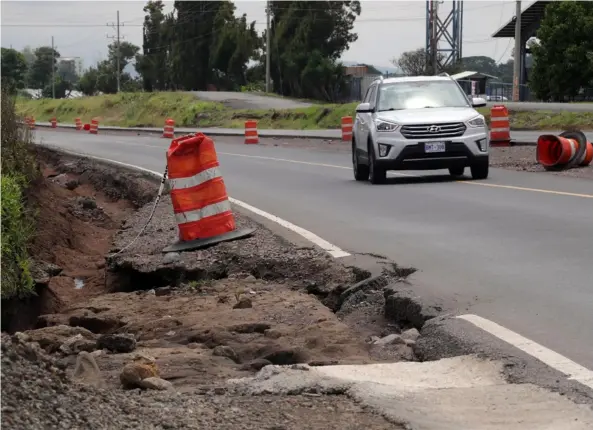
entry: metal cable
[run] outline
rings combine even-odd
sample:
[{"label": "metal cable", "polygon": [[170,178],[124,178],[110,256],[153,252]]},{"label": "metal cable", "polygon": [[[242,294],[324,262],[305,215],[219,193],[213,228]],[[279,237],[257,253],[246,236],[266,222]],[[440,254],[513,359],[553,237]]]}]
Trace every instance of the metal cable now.
[{"label": "metal cable", "polygon": [[144,232],[148,225],[150,224],[162,195],[167,177],[168,171],[168,166],[166,166],[161,181],[158,193],[155,200],[152,210],[148,219],[145,224],[140,231],[132,241],[122,249],[115,253],[110,255],[110,257],[116,256],[124,251],[134,244],[137,240]]}]

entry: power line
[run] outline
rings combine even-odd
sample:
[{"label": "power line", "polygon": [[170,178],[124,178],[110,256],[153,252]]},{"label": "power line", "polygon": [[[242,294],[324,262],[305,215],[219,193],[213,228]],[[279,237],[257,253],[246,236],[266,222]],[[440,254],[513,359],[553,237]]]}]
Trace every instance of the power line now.
[{"label": "power line", "polygon": [[[74,24],[38,23],[7,23],[1,25],[4,27],[40,27],[77,28],[100,27],[111,26],[108,24],[86,23]],[[379,18],[357,18],[354,22],[355,24],[359,22],[394,22],[417,21],[425,20],[426,16],[414,16],[412,17],[401,17]],[[465,9],[465,12],[485,9],[487,8],[498,7],[500,3],[493,5],[484,5]],[[143,27],[145,24],[132,24],[125,22],[126,27]],[[313,11],[313,9],[302,9],[296,8],[294,9],[282,9],[280,10],[303,11]],[[254,23],[265,25],[267,21],[259,21],[255,20]],[[176,25],[181,25],[185,23],[182,21],[178,23],[176,19]],[[204,11],[204,13],[213,13],[216,11]],[[192,18],[184,21],[187,22],[193,21]],[[319,11],[327,10],[329,9],[319,9]],[[502,3],[509,3],[509,1],[501,2]],[[120,25],[124,25],[123,21]],[[332,21],[330,18],[328,21]]]},{"label": "power line", "polygon": [[117,36],[107,36],[107,38],[114,39],[116,40],[116,71],[117,89],[117,93],[121,92],[120,91],[120,49],[121,45],[120,36],[120,26],[125,24],[120,24],[119,13],[119,9],[117,12],[117,20],[115,25],[111,25],[112,28],[116,28]]}]

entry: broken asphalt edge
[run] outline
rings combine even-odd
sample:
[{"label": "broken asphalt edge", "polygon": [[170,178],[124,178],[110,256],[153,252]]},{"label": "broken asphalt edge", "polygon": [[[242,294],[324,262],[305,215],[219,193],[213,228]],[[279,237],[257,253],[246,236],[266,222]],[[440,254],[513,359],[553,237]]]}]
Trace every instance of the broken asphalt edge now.
[{"label": "broken asphalt edge", "polygon": [[[341,141],[341,129],[311,130],[289,130],[267,129],[258,129],[258,135],[262,138],[308,139],[323,140],[337,140]],[[244,136],[244,129],[214,128],[175,128],[175,136],[192,133],[201,132],[213,136],[223,136],[240,137]],[[153,127],[135,127],[101,126],[100,124],[99,131],[107,131],[128,132],[158,134],[162,134],[164,129]],[[510,146],[534,146],[538,143],[529,141],[513,141]],[[75,124],[61,124],[56,128],[76,129]],[[36,123],[35,127],[52,128],[51,123]]]},{"label": "broken asphalt edge", "polygon": [[[397,322],[404,322],[420,330],[421,336],[413,349],[421,361],[431,361],[467,355],[474,355],[485,359],[503,362],[503,374],[508,383],[530,383],[564,395],[576,403],[593,405],[593,391],[576,382],[567,380],[565,375],[553,369],[536,359],[466,321],[456,318],[454,314],[446,313],[437,301],[425,297],[417,291],[413,291],[413,278],[385,285],[384,294],[386,299],[385,308],[385,316]],[[155,183],[155,191],[161,178],[148,170],[87,154],[63,149],[54,145],[41,143],[37,145],[52,151],[69,156],[90,159],[97,163],[136,174]],[[343,265],[358,267],[367,273],[366,278],[346,289],[339,299],[342,303],[351,293],[368,285],[380,282],[381,264],[382,259],[378,258],[370,264],[368,257],[362,261],[356,258]],[[262,223],[258,216],[245,210],[240,210],[241,213],[296,246],[303,246],[304,239],[296,238],[280,226],[273,228],[266,222]],[[369,265],[374,267],[368,271]]]}]

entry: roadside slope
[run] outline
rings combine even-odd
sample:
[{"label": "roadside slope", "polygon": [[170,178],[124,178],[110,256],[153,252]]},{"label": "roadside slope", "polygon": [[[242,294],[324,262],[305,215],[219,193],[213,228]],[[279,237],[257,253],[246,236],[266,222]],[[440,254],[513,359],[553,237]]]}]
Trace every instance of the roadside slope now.
[{"label": "roadside slope", "polygon": [[[91,118],[98,118],[101,124],[129,127],[162,127],[167,118],[173,118],[178,126],[233,128],[243,129],[247,119],[257,120],[259,129],[315,130],[340,129],[341,117],[354,115],[357,103],[337,104],[306,104],[278,97],[268,97],[243,93],[206,92],[201,94],[204,98],[200,99],[191,93],[173,92],[160,93],[124,93],[75,99],[54,100],[48,99],[34,100],[18,99],[17,108],[21,114],[32,116],[39,122],[45,122],[54,117],[61,123],[74,123],[74,118],[79,117],[85,122],[89,122]],[[510,109],[510,127],[515,130],[536,130],[593,129],[593,112],[585,111],[574,111],[549,112],[544,110],[515,110]],[[480,112],[485,115],[488,123],[490,119],[490,108],[480,108]]]}]

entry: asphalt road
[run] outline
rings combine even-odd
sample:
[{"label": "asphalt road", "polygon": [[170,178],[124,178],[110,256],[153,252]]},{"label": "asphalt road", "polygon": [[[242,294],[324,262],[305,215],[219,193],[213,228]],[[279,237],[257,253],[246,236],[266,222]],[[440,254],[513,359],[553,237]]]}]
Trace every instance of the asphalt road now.
[{"label": "asphalt road", "polygon": [[[289,109],[307,107],[311,106],[311,103],[304,102],[275,96],[270,97],[262,94],[220,91],[195,91],[190,92],[203,100],[225,103],[230,107],[236,109]],[[538,110],[558,112],[593,112],[593,103],[551,103],[529,102],[489,102],[488,106],[503,104],[514,110]]]},{"label": "asphalt road", "polygon": [[[236,137],[218,137],[216,143],[229,195],[305,228],[348,252],[381,254],[402,264],[419,268],[413,279],[418,292],[439,296],[456,312],[476,314],[488,318],[565,356],[588,368],[593,368],[593,214],[593,181],[531,173],[493,169],[487,181],[453,181],[441,172],[431,173],[405,172],[418,177],[394,176],[387,185],[376,186],[353,181],[349,154],[273,145],[242,145]],[[93,135],[61,131],[37,130],[36,135],[46,143],[159,171],[164,169],[166,140],[154,137],[123,135]]]},{"label": "asphalt road", "polygon": [[557,112],[593,112],[593,103],[551,103],[529,102],[511,102],[507,101],[505,102],[488,102],[489,107],[502,104],[507,106],[510,110],[525,111],[533,111],[535,110]]},{"label": "asphalt road", "polygon": [[258,94],[239,92],[215,91],[195,91],[191,93],[204,100],[223,103],[234,109],[290,109],[307,107],[311,106],[311,103],[307,103],[277,96],[267,96]]}]

